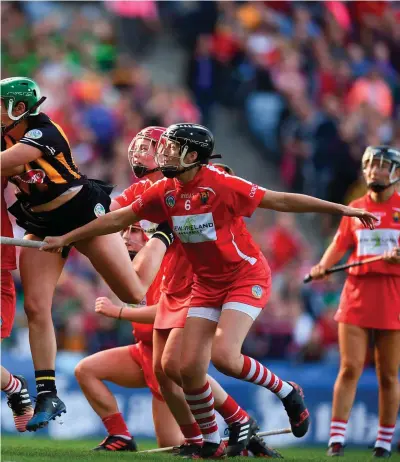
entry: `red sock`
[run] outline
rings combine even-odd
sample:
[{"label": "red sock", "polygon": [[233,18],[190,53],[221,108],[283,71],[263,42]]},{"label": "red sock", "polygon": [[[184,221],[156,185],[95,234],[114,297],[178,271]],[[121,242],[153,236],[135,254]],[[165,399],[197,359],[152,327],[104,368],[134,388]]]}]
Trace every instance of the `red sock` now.
[{"label": "red sock", "polygon": [[129,438],[133,438],[132,437],[128,429],[123,417],[121,413],[116,413],[101,419],[109,435],[117,436],[121,436]]},{"label": "red sock", "polygon": [[199,426],[197,422],[193,423],[179,426],[185,438],[185,442],[186,444],[197,445],[201,446],[203,443],[203,437]]},{"label": "red sock", "polygon": [[243,355],[244,361],[242,371],[239,377],[241,379],[258,385],[266,388],[282,399],[289,395],[293,388],[289,383],[281,380],[280,378],[267,368],[257,361],[250,357]]},{"label": "red sock", "polygon": [[229,394],[227,398],[224,402],[220,407],[214,407],[217,411],[224,419],[227,425],[230,425],[236,423],[244,423],[249,420],[249,416],[246,411],[243,410],[235,401]]},{"label": "red sock", "polygon": [[198,389],[191,389],[193,390],[184,389],[185,398],[194,417],[199,426],[203,436],[203,440],[209,442],[220,443],[221,440],[215,416],[214,407],[214,400],[211,388],[207,381],[204,386]]},{"label": "red sock", "polygon": [[8,395],[10,395],[21,390],[21,382],[10,373],[10,377],[8,382],[7,385],[1,390],[3,391]]}]

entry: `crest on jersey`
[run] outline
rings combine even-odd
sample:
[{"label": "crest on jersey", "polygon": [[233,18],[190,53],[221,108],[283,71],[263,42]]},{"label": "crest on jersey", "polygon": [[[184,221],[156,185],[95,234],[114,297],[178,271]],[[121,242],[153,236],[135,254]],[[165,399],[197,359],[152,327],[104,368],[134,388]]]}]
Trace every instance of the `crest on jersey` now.
[{"label": "crest on jersey", "polygon": [[393,214],[393,221],[396,223],[400,223],[400,212],[396,211]]},{"label": "crest on jersey", "polygon": [[252,294],[255,298],[260,299],[262,295],[263,291],[261,287],[258,285],[254,285],[252,288]]},{"label": "crest on jersey", "polygon": [[40,130],[36,129],[33,129],[29,131],[24,135],[24,137],[33,139],[37,139],[41,138],[43,134],[42,133]]},{"label": "crest on jersey", "polygon": [[173,208],[174,207],[176,202],[174,196],[167,196],[165,200],[167,206],[171,208]]},{"label": "crest on jersey", "polygon": [[94,208],[94,214],[98,217],[105,215],[106,212],[104,206],[102,204],[98,203],[97,203]]},{"label": "crest on jersey", "polygon": [[200,194],[200,198],[201,204],[206,205],[209,199],[209,192],[207,191],[202,191],[198,194]]}]

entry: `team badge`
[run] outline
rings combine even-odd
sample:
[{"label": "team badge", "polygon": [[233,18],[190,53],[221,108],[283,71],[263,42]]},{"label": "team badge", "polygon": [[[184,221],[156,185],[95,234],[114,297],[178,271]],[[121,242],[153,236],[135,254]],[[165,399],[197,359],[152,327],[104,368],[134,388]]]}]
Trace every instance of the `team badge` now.
[{"label": "team badge", "polygon": [[98,217],[105,215],[106,212],[104,206],[102,204],[98,203],[97,203],[94,208],[94,214]]},{"label": "team badge", "polygon": [[252,287],[252,294],[255,298],[260,299],[262,295],[263,292],[261,287],[258,285],[256,285]]},{"label": "team badge", "polygon": [[174,196],[167,196],[165,200],[167,206],[171,208],[175,206],[175,200]]},{"label": "team badge", "polygon": [[209,192],[207,191],[202,191],[198,194],[200,194],[200,200],[203,205],[207,204],[207,203],[209,199]]},{"label": "team badge", "polygon": [[29,131],[24,135],[24,137],[33,139],[37,139],[41,138],[43,134],[42,133],[40,130],[36,129],[33,129]]},{"label": "team badge", "polygon": [[393,221],[396,223],[400,223],[400,212],[396,211],[393,214]]}]

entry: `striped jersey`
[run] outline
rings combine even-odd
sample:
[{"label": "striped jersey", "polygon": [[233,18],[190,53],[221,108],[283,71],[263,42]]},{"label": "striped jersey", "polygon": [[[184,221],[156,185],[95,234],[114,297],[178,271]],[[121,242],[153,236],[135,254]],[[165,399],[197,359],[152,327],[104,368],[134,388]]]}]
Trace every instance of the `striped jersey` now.
[{"label": "striped jersey", "polygon": [[39,149],[42,154],[39,158],[24,165],[24,170],[21,174],[10,177],[9,181],[18,187],[17,198],[32,205],[37,205],[49,202],[59,196],[73,186],[81,185],[87,182],[86,177],[80,173],[73,159],[69,142],[62,128],[54,122],[44,112],[38,115],[27,118],[28,127],[21,139],[17,140],[7,134],[4,139],[7,148],[17,143],[25,144]]}]

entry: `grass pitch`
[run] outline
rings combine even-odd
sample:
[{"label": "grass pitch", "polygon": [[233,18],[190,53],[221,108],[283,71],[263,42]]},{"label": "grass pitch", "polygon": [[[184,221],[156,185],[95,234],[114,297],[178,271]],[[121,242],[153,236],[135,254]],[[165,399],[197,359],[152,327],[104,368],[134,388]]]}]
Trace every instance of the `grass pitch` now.
[{"label": "grass pitch", "polygon": [[[177,461],[176,457],[170,455],[156,454],[146,455],[120,452],[116,453],[105,453],[91,452],[90,450],[100,442],[99,440],[52,440],[38,437],[32,438],[3,436],[1,440],[1,462],[92,462],[96,461],[103,462],[116,461],[120,462],[131,461]],[[325,456],[325,448],[292,448],[280,450],[286,461],[303,462],[328,461],[332,459]],[[352,462],[361,462],[371,460],[371,451],[347,449],[345,459]],[[139,441],[139,450],[155,448],[155,443],[151,441]],[[391,461],[400,461],[400,455],[393,453]],[[247,458],[238,457],[233,460],[246,460]]]}]

